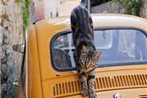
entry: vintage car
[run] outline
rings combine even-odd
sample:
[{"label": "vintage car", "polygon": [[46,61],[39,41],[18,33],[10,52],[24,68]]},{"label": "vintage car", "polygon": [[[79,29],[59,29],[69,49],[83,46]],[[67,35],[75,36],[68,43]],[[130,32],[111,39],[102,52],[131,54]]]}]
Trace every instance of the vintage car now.
[{"label": "vintage car", "polygon": [[[94,42],[97,50],[102,52],[96,69],[95,88],[98,98],[147,98],[147,20],[145,19],[134,16],[113,14],[106,14],[100,15],[95,13],[92,17],[94,24]],[[46,19],[36,22],[34,25],[30,26],[27,39],[26,46],[26,63],[22,68],[22,77],[23,89],[25,93],[26,98],[83,98],[80,94],[81,87],[79,81],[76,69],[75,60],[75,49],[73,45],[72,38],[72,33],[70,27],[70,21],[69,17],[62,17],[58,18]]]}]

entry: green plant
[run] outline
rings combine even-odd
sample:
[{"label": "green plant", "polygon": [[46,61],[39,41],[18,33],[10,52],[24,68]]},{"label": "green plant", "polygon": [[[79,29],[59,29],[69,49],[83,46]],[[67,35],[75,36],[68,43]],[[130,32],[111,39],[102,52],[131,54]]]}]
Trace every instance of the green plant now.
[{"label": "green plant", "polygon": [[120,2],[124,7],[126,15],[127,14],[136,15],[136,16],[140,16],[140,12],[142,4],[142,0],[112,0],[112,3]]},{"label": "green plant", "polygon": [[30,5],[30,1],[28,0],[15,0],[16,3],[20,3],[22,6],[22,13],[23,17],[22,15],[23,19],[23,33],[25,37],[25,32],[29,24],[29,13]]}]

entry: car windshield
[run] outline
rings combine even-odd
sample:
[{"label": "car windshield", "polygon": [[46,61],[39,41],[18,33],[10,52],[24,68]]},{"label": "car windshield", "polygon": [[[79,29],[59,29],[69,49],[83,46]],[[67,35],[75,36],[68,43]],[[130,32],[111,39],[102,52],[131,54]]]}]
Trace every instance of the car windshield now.
[{"label": "car windshield", "polygon": [[[127,64],[134,64],[147,63],[147,37],[144,32],[134,29],[126,29],[122,28],[124,29],[113,29],[95,30],[94,33],[94,43],[97,50],[97,51],[101,51],[102,53],[98,62],[98,67],[113,66],[119,66]],[[75,59],[75,48],[72,41],[72,33],[70,32],[66,33],[64,33],[57,35],[59,36],[54,37],[54,41],[52,41],[52,58],[53,64],[56,68],[63,69],[76,68]]]}]

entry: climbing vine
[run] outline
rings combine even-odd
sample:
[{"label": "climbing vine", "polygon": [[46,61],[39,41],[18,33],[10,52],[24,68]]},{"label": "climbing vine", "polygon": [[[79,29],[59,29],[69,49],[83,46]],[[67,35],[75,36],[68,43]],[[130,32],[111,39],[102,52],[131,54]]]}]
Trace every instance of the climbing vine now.
[{"label": "climbing vine", "polygon": [[30,1],[28,0],[14,0],[17,2],[15,3],[20,3],[22,6],[22,14],[23,16],[22,15],[23,19],[23,32],[25,32],[29,24],[29,15]]},{"label": "climbing vine", "polygon": [[112,3],[120,2],[124,7],[126,15],[127,14],[133,15],[140,16],[140,12],[142,4],[142,0],[112,0]]}]

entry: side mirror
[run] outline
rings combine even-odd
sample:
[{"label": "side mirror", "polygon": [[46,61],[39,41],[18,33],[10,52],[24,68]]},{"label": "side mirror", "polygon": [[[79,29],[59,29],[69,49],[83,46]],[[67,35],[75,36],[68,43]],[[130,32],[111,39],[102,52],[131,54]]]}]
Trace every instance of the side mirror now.
[{"label": "side mirror", "polygon": [[19,53],[24,53],[24,46],[25,48],[24,44],[17,44],[12,46],[13,50]]}]

